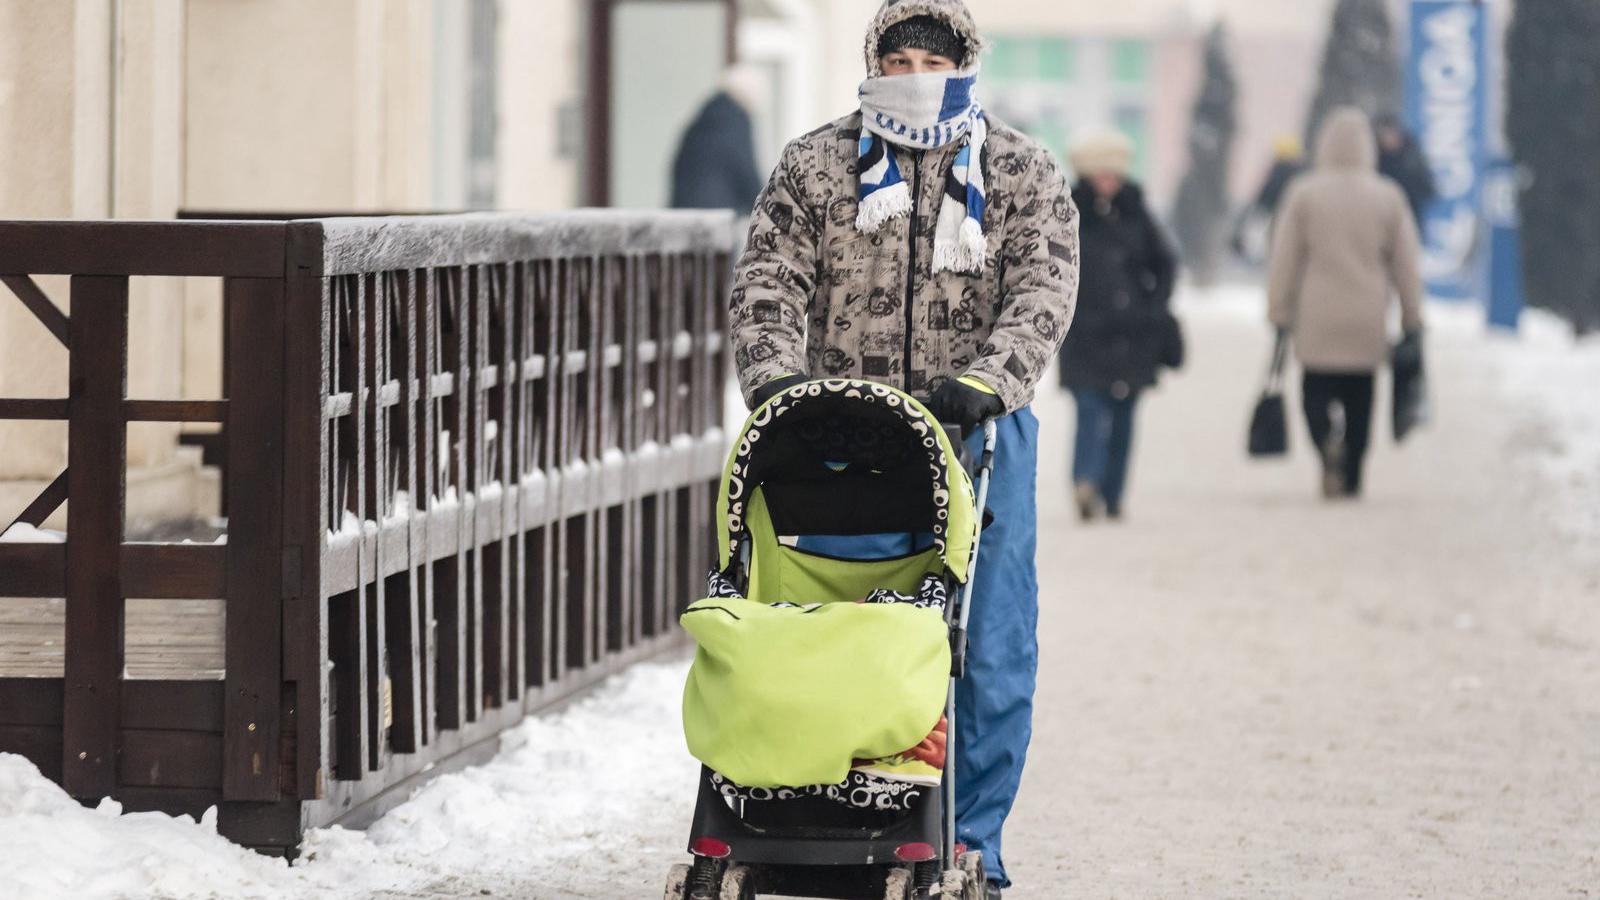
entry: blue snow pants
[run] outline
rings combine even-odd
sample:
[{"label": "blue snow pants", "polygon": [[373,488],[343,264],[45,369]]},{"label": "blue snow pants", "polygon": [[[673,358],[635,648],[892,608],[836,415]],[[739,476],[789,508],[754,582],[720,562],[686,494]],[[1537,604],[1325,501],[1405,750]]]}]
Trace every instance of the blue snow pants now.
[{"label": "blue snow pants", "polygon": [[[1009,887],[1001,850],[1002,827],[1017,795],[1030,737],[1037,660],[1036,491],[1038,421],[1028,407],[997,421],[997,443],[987,505],[995,520],[982,534],[974,581],[966,675],[956,682],[956,732],[957,826],[959,841],[983,853],[988,879]],[[798,541],[800,549],[845,558],[879,558],[906,553],[931,543],[931,537],[901,535],[809,536]],[[975,457],[982,453],[982,433],[973,435],[967,442]]]}]

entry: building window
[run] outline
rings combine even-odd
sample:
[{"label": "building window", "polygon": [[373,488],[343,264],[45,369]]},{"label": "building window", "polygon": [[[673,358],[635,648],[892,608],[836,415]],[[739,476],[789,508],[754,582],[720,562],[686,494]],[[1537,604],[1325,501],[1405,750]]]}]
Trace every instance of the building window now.
[{"label": "building window", "polygon": [[434,0],[433,131],[433,205],[440,209],[482,209],[495,207],[497,194],[497,52],[498,8],[496,0],[472,0],[468,4],[450,0]]},{"label": "building window", "polygon": [[987,85],[982,94],[984,105],[1000,119],[1030,135],[1059,156],[1064,156],[1072,127],[1070,115],[1079,106],[1075,84],[1078,78],[1079,46],[1075,39],[1065,36],[1002,35],[993,40],[985,58],[983,81]]},{"label": "building window", "polygon": [[1112,42],[1111,75],[1113,81],[1124,84],[1144,84],[1148,76],[1148,49],[1143,41],[1131,39],[1120,39]]},{"label": "building window", "polygon": [[1143,107],[1131,105],[1120,105],[1113,112],[1113,123],[1115,128],[1125,134],[1132,140],[1135,149],[1133,165],[1133,172],[1139,177],[1144,177],[1148,170],[1148,149],[1149,139],[1147,113]]},{"label": "building window", "polygon": [[473,0],[470,7],[470,114],[466,180],[466,206],[473,209],[488,209],[496,206],[497,156],[497,49],[498,11],[495,0]]},{"label": "building window", "polygon": [[1041,37],[1003,36],[993,41],[985,63],[986,75],[1003,82],[1023,81],[1065,83],[1074,77],[1076,55],[1072,39],[1058,36]]}]

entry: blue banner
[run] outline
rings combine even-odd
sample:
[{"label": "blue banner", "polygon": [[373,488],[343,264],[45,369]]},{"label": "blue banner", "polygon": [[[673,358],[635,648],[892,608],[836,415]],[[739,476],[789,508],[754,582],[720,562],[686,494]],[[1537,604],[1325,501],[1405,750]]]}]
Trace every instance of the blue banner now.
[{"label": "blue banner", "polygon": [[1411,0],[1410,53],[1406,76],[1406,115],[1432,170],[1437,196],[1420,221],[1424,245],[1423,273],[1430,295],[1453,300],[1484,299],[1484,232],[1482,210],[1488,119],[1487,11],[1479,0]]},{"label": "blue banner", "polygon": [[1489,166],[1484,195],[1484,216],[1489,231],[1488,274],[1486,280],[1488,295],[1487,314],[1489,325],[1515,332],[1524,305],[1520,224],[1518,205],[1519,181],[1516,167],[1507,159],[1494,159]]}]

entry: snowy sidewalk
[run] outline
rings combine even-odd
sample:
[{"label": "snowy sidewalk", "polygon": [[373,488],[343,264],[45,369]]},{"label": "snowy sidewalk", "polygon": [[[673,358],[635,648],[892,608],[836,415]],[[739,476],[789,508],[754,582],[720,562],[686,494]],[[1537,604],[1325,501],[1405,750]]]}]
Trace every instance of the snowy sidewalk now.
[{"label": "snowy sidewalk", "polygon": [[1054,397],[1042,404],[1041,667],[1034,749],[1007,845],[1019,898],[1282,897],[1594,897],[1600,873],[1600,345],[1576,351],[1541,321],[1523,344],[1488,337],[1468,310],[1431,309],[1429,348],[1435,422],[1399,449],[1392,442],[1383,380],[1365,500],[1329,506],[1317,498],[1316,468],[1292,390],[1293,460],[1253,464],[1243,456],[1245,421],[1271,346],[1253,291],[1186,304],[1193,363],[1142,408],[1127,524],[1083,529],[1071,518],[1066,495],[1068,412]]},{"label": "snowy sidewalk", "polygon": [[[1017,900],[1083,897],[1592,897],[1600,876],[1600,352],[1536,334],[1520,343],[1488,338],[1467,315],[1435,312],[1429,348],[1436,422],[1402,449],[1393,448],[1381,402],[1366,500],[1325,506],[1298,418],[1290,461],[1262,464],[1243,459],[1243,428],[1269,344],[1251,296],[1192,298],[1185,311],[1193,362],[1143,406],[1126,524],[1085,528],[1072,519],[1065,485],[1071,409],[1048,384],[1041,389],[1041,669],[1034,751],[1006,848]],[[693,799],[694,763],[685,756],[677,720],[682,661],[637,669],[561,715],[519,727],[495,763],[436,780],[366,833],[317,831],[295,868],[232,847],[190,820],[80,809],[17,757],[0,758],[0,866],[11,898],[138,898],[657,898],[667,865],[679,858]]]}]

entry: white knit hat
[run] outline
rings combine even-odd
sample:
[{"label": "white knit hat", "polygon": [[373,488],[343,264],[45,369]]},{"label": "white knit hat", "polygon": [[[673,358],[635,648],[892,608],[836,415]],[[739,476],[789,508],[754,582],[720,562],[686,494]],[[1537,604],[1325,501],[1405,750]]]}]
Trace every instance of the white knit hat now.
[{"label": "white knit hat", "polygon": [[1134,152],[1134,145],[1131,139],[1122,132],[1111,129],[1101,129],[1083,134],[1073,145],[1069,153],[1069,162],[1079,177],[1090,177],[1100,174],[1113,174],[1125,177],[1130,173]]}]

